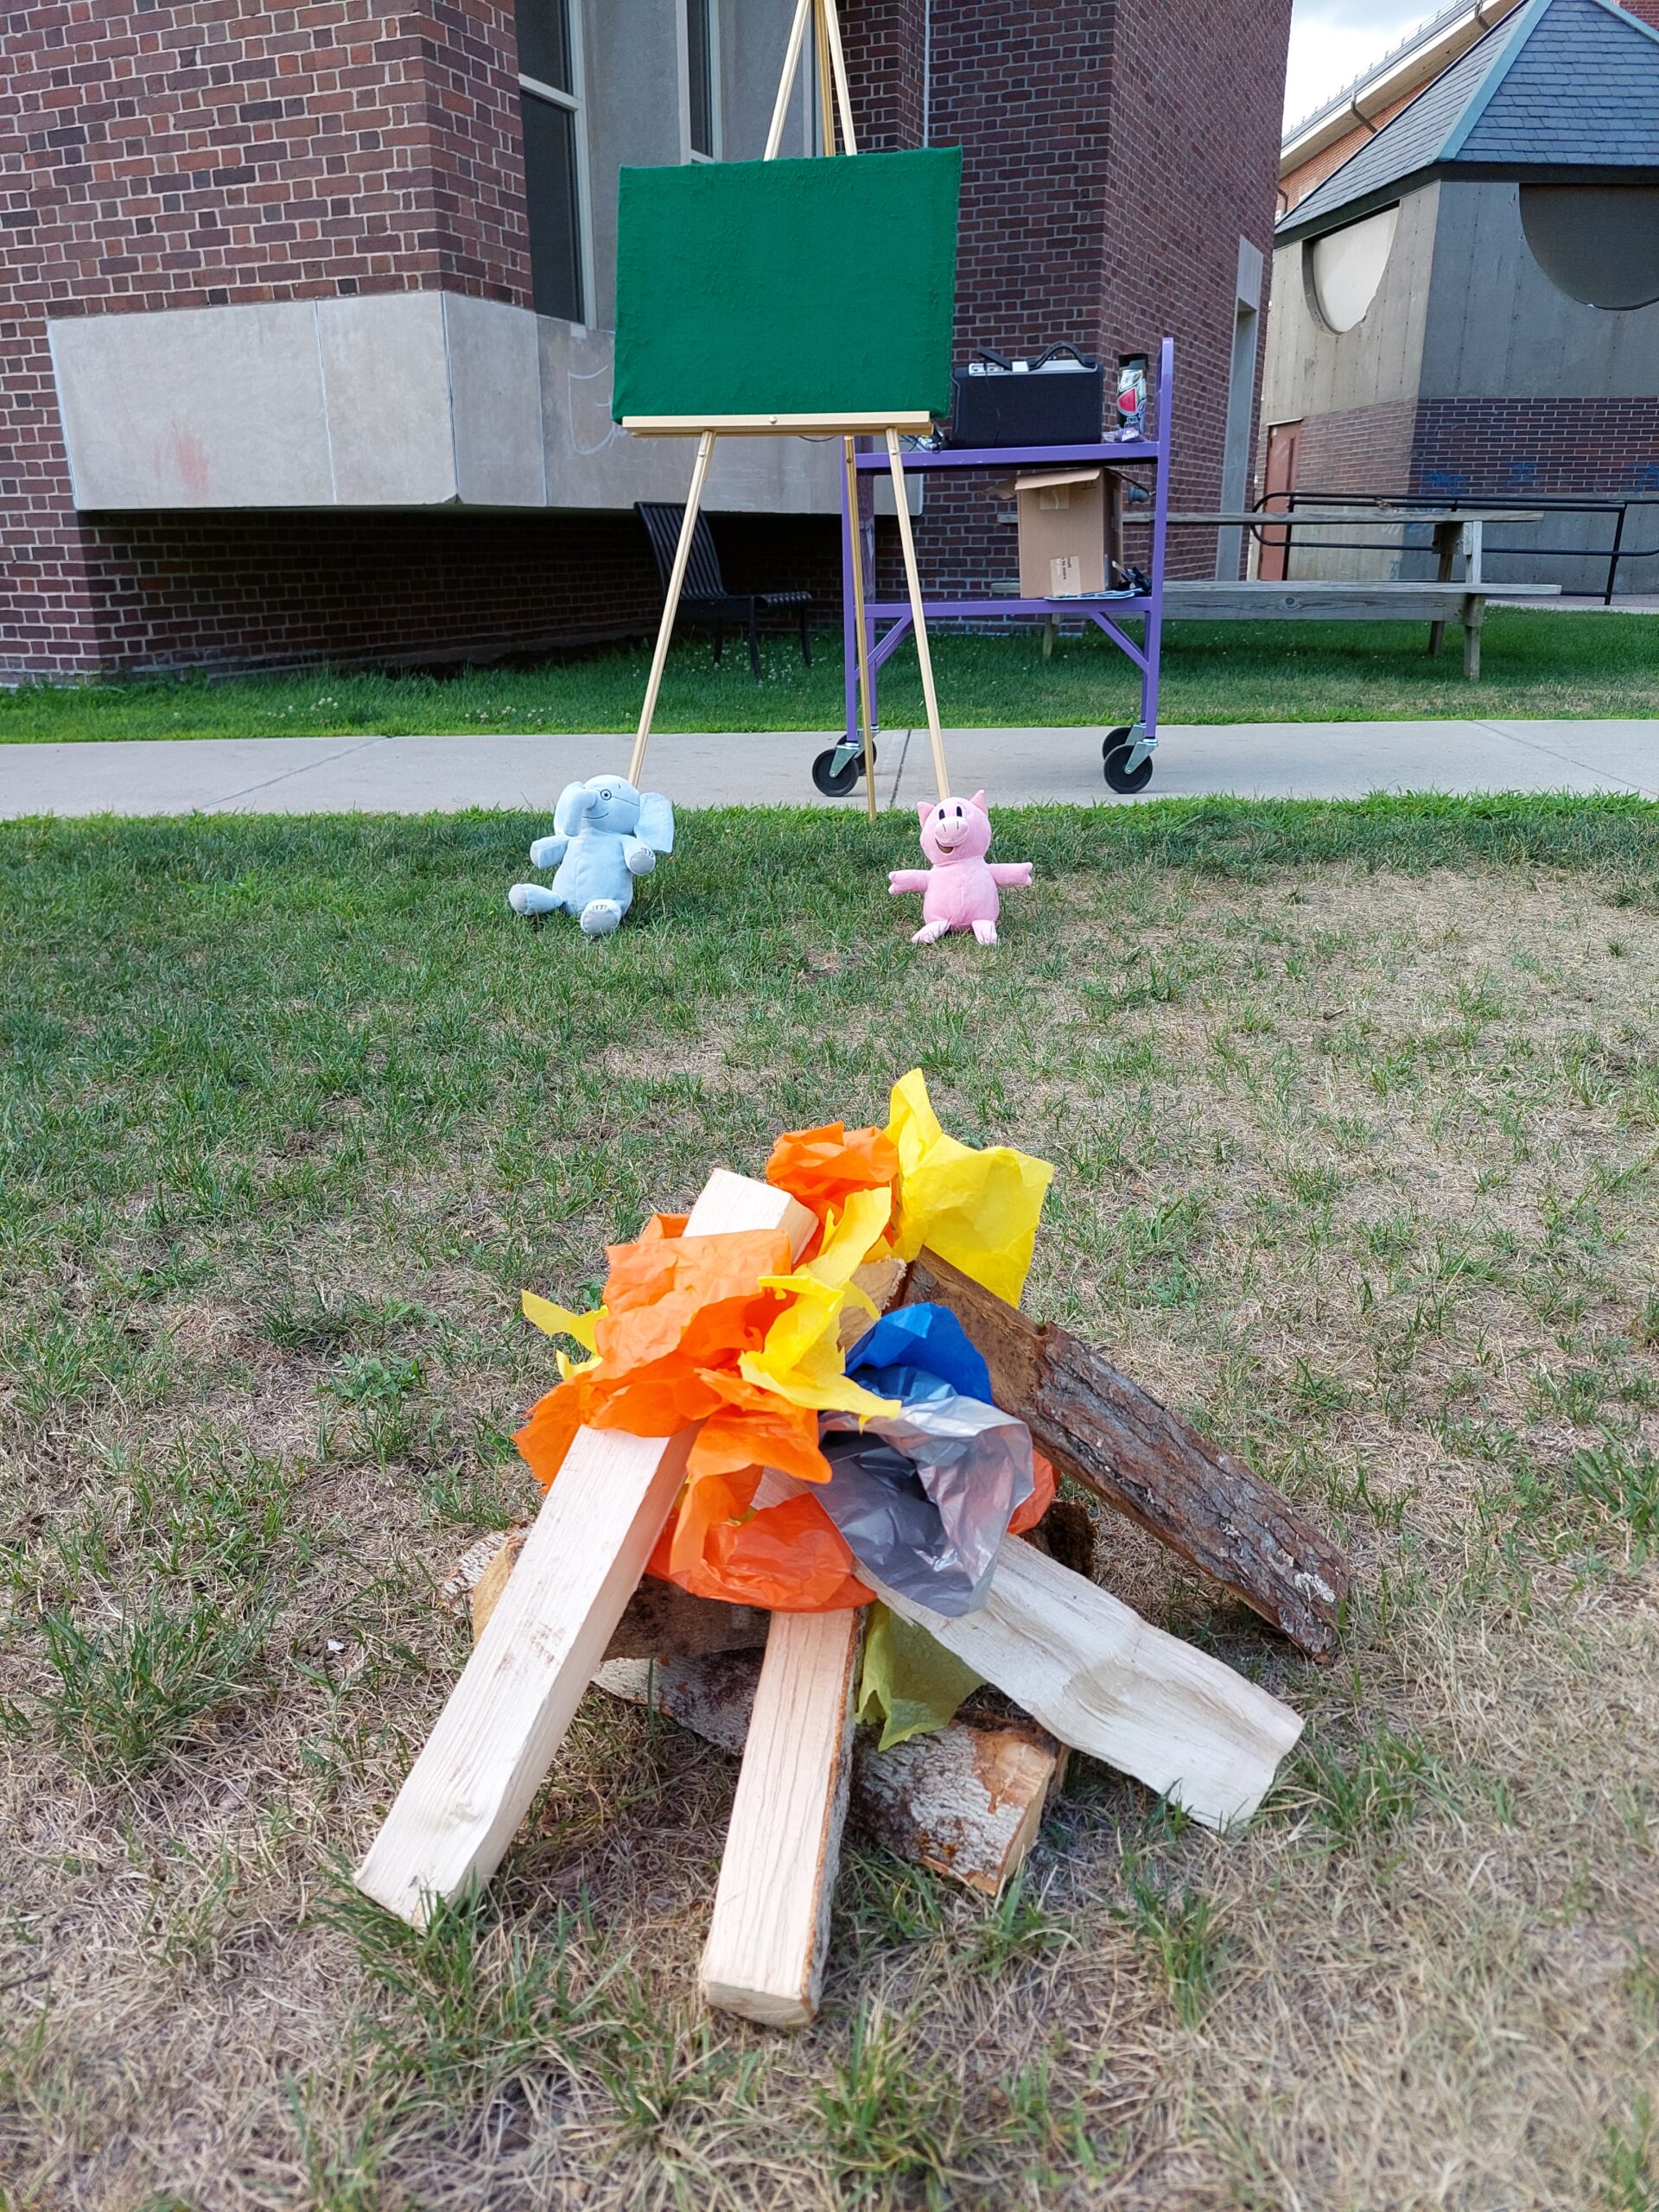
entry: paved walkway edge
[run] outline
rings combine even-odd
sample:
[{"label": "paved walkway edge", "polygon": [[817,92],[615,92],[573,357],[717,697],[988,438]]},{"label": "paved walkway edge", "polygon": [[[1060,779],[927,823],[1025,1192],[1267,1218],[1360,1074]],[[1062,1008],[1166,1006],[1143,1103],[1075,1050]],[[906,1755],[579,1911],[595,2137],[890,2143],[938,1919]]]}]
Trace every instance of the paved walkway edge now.
[{"label": "paved walkway edge", "polygon": [[[435,812],[502,808],[549,817],[565,782],[626,765],[629,739],[615,735],[385,737],[363,736],[0,746],[0,817],[215,813]],[[1659,719],[1607,721],[1465,721],[1168,726],[1162,732],[1147,798],[1197,796],[1351,798],[1383,791],[1619,793],[1659,798]],[[645,780],[683,807],[754,803],[863,806],[861,785],[846,800],[823,800],[810,783],[811,760],[834,741],[824,733],[661,734],[652,744]],[[1132,803],[1106,791],[1100,765],[1104,728],[954,729],[945,734],[953,783],[963,793],[984,788],[992,804]],[[890,729],[878,741],[878,798],[883,808],[905,807],[935,798],[925,734]]]}]

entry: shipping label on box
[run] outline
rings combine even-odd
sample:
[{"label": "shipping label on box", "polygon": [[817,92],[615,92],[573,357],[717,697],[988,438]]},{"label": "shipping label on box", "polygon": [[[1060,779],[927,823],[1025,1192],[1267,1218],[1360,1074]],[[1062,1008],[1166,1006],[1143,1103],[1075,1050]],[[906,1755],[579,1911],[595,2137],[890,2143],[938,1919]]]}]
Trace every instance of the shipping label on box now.
[{"label": "shipping label on box", "polygon": [[1059,596],[1077,594],[1083,589],[1083,568],[1081,560],[1076,553],[1066,553],[1052,558],[1050,564],[1050,596]]}]

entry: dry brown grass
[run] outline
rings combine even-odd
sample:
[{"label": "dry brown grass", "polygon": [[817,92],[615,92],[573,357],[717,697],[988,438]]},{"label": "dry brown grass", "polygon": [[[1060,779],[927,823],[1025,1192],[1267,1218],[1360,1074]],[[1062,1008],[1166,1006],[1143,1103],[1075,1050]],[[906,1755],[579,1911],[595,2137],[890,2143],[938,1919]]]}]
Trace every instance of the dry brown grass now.
[{"label": "dry brown grass", "polygon": [[[999,966],[954,944],[926,968],[899,949],[830,978],[769,966],[715,980],[632,1040],[605,1027],[576,967],[553,988],[486,978],[454,1043],[450,1081],[495,1037],[494,1089],[462,1096],[436,1157],[388,1125],[384,1097],[321,1116],[304,1160],[334,1161],[334,1182],[260,1182],[257,1204],[182,1199],[207,1177],[278,1174],[270,1130],[219,1122],[197,1164],[149,1170],[112,1195],[92,1136],[42,1203],[57,1226],[13,1235],[0,1465],[7,1534],[0,1886],[0,2202],[11,2212],[583,2207],[1090,2206],[1147,2212],[1537,2212],[1656,2202],[1646,2092],[1659,2054],[1659,1679],[1656,1199],[1659,918],[1587,875],[1481,868],[1412,877],[1331,867],[1231,884],[1156,868],[1059,886]],[[1319,1674],[1116,1522],[1100,1527],[1103,1580],[1268,1681],[1309,1715],[1306,1751],[1247,1834],[1206,1836],[1086,1761],[1046,1826],[1025,1891],[995,1910],[858,1848],[845,1861],[823,2018],[795,2041],[699,2016],[691,1991],[734,1770],[673,1726],[592,1697],[493,1893],[421,1946],[353,1897],[340,1872],[364,1846],[455,1672],[465,1629],[435,1609],[431,1589],[473,1533],[526,1497],[500,1439],[545,1377],[508,1297],[542,1236],[534,1279],[571,1294],[634,1203],[677,1200],[712,1153],[753,1166],[760,1134],[791,1118],[868,1109],[915,1046],[949,1126],[1044,1150],[1060,1171],[1028,1305],[1084,1330],[1335,1527],[1353,1550],[1358,1592],[1338,1665]],[[128,1696],[149,1764],[115,1755],[92,1667],[53,1669],[41,1620],[56,1611],[105,1639],[159,1594],[177,1620],[257,1621],[215,1694],[169,1721],[149,1694]],[[627,1099],[507,1108],[528,1019],[588,1020]],[[771,1013],[832,1004],[847,1045],[780,1044]],[[328,1040],[269,1042],[295,1117]],[[442,993],[415,921],[407,970],[356,988]],[[150,981],[198,926],[181,891]]]}]

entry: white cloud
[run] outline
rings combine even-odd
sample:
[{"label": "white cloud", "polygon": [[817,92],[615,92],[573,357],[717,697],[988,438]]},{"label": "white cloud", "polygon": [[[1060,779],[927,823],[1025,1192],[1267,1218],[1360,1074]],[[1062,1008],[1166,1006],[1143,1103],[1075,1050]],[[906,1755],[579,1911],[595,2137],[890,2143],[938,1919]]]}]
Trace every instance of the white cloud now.
[{"label": "white cloud", "polygon": [[1294,0],[1284,111],[1287,124],[1299,121],[1369,68],[1434,10],[1424,8],[1423,0]]}]

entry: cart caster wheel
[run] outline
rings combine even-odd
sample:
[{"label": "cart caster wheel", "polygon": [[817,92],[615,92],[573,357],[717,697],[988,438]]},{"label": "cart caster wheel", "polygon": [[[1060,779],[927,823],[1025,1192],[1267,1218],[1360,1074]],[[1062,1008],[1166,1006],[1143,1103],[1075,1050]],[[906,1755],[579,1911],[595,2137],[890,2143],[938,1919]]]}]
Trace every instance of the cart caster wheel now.
[{"label": "cart caster wheel", "polygon": [[1104,780],[1113,791],[1131,795],[1143,790],[1151,780],[1154,762],[1152,753],[1147,753],[1137,767],[1130,771],[1127,765],[1134,750],[1129,727],[1122,726],[1109,733],[1103,745]]},{"label": "cart caster wheel", "polygon": [[[864,770],[865,761],[861,753],[854,756],[838,769],[835,766],[836,748],[830,748],[816,757],[811,766],[811,777],[816,788],[823,795],[833,798],[845,797],[852,791]],[[869,757],[873,762],[876,755],[873,747]]]}]

